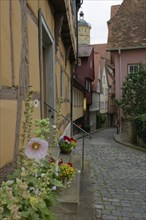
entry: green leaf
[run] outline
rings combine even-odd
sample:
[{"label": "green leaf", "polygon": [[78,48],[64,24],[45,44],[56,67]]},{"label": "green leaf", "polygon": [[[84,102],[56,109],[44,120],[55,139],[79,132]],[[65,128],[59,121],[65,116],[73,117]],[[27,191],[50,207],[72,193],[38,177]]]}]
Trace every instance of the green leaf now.
[{"label": "green leaf", "polygon": [[62,182],[56,179],[52,179],[54,178],[50,179],[50,183],[55,186],[59,187],[63,187],[63,186]]},{"label": "green leaf", "polygon": [[20,170],[18,169],[16,169],[13,174],[9,175],[8,175],[7,179],[10,180],[15,180],[20,174]]}]

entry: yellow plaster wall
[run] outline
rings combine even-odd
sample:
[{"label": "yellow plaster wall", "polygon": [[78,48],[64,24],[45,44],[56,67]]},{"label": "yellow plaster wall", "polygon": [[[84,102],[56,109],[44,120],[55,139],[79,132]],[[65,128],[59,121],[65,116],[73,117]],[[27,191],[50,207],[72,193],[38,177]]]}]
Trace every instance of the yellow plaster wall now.
[{"label": "yellow plaster wall", "polygon": [[68,80],[66,79],[68,79],[65,73],[64,82],[64,98],[67,99],[68,97]]},{"label": "yellow plaster wall", "polygon": [[66,67],[66,71],[69,77],[70,79],[72,74],[71,63],[69,61],[69,59],[68,59]]},{"label": "yellow plaster wall", "polygon": [[69,0],[65,0],[66,10],[67,8],[67,14],[69,25],[71,35],[73,50],[74,48],[74,51],[75,53],[77,48],[76,47],[76,38],[75,34],[74,19],[74,14],[73,16],[72,11],[71,2]]},{"label": "yellow plaster wall", "polygon": [[0,1],[0,67],[1,81],[1,85],[10,86],[11,86],[11,62],[10,39],[10,32],[9,15],[9,1]]},{"label": "yellow plaster wall", "polygon": [[62,113],[65,117],[69,112],[70,114],[70,103],[63,103],[62,106]]},{"label": "yellow plaster wall", "polygon": [[73,121],[74,121],[80,118],[81,117],[83,117],[83,107],[74,107],[73,110]]},{"label": "yellow plaster wall", "polygon": [[76,88],[74,86],[73,89],[73,104],[72,108],[73,114],[73,121],[78,119],[83,116],[83,98],[84,96],[83,92],[82,92]]},{"label": "yellow plaster wall", "polygon": [[17,102],[15,101],[5,100],[1,100],[0,103],[0,121],[1,119],[0,126],[0,168],[12,161],[13,157],[14,150],[15,132],[16,120],[17,106]]},{"label": "yellow plaster wall", "polygon": [[21,23],[21,9],[19,0],[15,0],[17,1],[12,1],[12,27],[13,43],[13,52],[14,68],[14,73],[15,85],[19,86],[19,74],[20,68],[21,54],[22,40]]},{"label": "yellow plaster wall", "polygon": [[28,6],[36,17],[37,19],[38,17],[38,10],[39,4],[38,0],[27,0],[27,4]]},{"label": "yellow plaster wall", "polygon": [[52,34],[54,35],[54,17],[50,7],[48,3],[48,0],[39,0],[39,9],[42,9],[42,11],[46,20],[47,23],[49,27]]},{"label": "yellow plaster wall", "polygon": [[39,67],[39,56],[38,39],[38,29],[36,25],[30,17],[31,16],[27,15],[27,19],[28,37],[28,44],[29,68],[29,82],[30,86],[32,86],[35,91],[40,91],[40,84]]},{"label": "yellow plaster wall", "polygon": [[[60,80],[61,68],[64,72],[64,99],[68,99],[69,88],[68,81],[71,77],[71,65],[68,59],[67,64],[65,62],[65,50],[63,42],[60,39],[59,44],[59,46],[56,57],[57,57],[56,67],[56,71],[57,91],[58,97],[59,99],[61,95],[60,93],[61,89],[60,87],[61,83]],[[70,112],[70,102],[64,102],[62,105],[62,114],[65,116],[69,114]]]}]

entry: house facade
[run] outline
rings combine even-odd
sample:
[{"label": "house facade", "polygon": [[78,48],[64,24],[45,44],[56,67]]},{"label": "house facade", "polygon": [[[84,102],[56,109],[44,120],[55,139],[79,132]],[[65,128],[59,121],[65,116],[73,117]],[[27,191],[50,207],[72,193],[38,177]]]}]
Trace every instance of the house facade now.
[{"label": "house facade", "polygon": [[[78,81],[77,79],[73,78],[72,85],[72,94],[73,92],[72,97],[73,95],[72,104],[72,119],[75,124],[80,127],[83,127],[84,119],[84,108],[83,104],[84,105],[85,89]],[[79,128],[75,126],[73,126],[73,132],[74,134],[79,132]]]},{"label": "house facade", "polygon": [[[61,96],[63,101],[62,108],[62,114],[69,119],[71,118],[71,79],[73,74],[77,52],[77,40],[76,36],[77,20],[77,13],[81,3],[81,0],[59,0],[55,1],[51,0],[39,0],[35,1],[29,0],[16,0],[14,1],[9,0],[5,1],[0,1],[0,30],[1,34],[0,43],[0,116],[1,120],[0,139],[0,171],[3,177],[10,171],[13,169],[20,145],[20,140],[22,129],[22,122],[24,118],[23,114],[24,110],[24,103],[29,86],[33,88],[33,101],[37,99],[39,104],[34,113],[34,120],[37,118],[44,118],[48,117],[52,120],[54,120],[55,114],[51,108],[55,109]],[[66,133],[69,134],[71,130],[71,127],[70,123],[62,118],[60,126],[60,134]]]},{"label": "house facade", "polygon": [[92,103],[92,82],[94,79],[94,57],[93,46],[87,45],[79,45],[78,52],[78,59],[80,59],[75,75],[75,78],[79,83],[85,90],[84,94],[84,98],[86,98],[86,108],[84,112],[84,122],[82,126],[85,130],[88,126],[89,129],[90,118],[89,120],[89,110],[90,106]]},{"label": "house facade", "polygon": [[106,60],[106,69],[108,85],[108,125],[111,127],[115,127],[116,125],[116,111],[115,94],[115,75],[114,66],[108,61],[110,60]]},{"label": "house facade", "polygon": [[90,125],[92,130],[94,130],[98,127],[97,124],[97,114],[99,113],[100,109],[100,100],[101,84],[101,75],[99,61],[100,63],[100,56],[99,54],[95,49],[94,47],[94,81],[92,83],[92,104],[91,104],[89,109],[90,111]]},{"label": "house facade", "polygon": [[107,73],[106,74],[105,62],[102,69],[102,75],[101,73],[102,80],[101,78],[102,83],[102,87],[100,97],[100,112],[102,116],[103,123],[106,125],[108,121],[108,94],[109,88],[108,86]]},{"label": "house facade", "polygon": [[95,130],[95,129],[100,127],[101,126],[100,117],[100,113],[102,118],[104,118],[104,123],[101,125],[107,126],[108,124],[108,94],[109,88],[107,76],[107,71],[106,64],[107,60],[109,61],[110,54],[106,50],[107,44],[95,44],[94,46],[93,44],[94,50],[94,75],[95,77],[93,82],[92,83],[92,104],[90,107],[90,124],[92,125],[92,129]]},{"label": "house facade", "polygon": [[[146,1],[144,0],[135,1],[131,0],[124,0],[122,4],[119,6],[112,8],[111,18],[108,22],[108,27],[109,31],[108,38],[108,49],[111,53],[111,61],[115,69],[115,98],[117,99],[121,97],[121,88],[122,84],[126,77],[130,72],[134,73],[137,69],[140,62],[141,63],[146,64],[146,19],[145,15],[146,7]],[[119,108],[117,111],[117,119],[120,125],[120,132],[124,131],[130,133],[128,126],[125,129],[122,119],[122,113]]]}]

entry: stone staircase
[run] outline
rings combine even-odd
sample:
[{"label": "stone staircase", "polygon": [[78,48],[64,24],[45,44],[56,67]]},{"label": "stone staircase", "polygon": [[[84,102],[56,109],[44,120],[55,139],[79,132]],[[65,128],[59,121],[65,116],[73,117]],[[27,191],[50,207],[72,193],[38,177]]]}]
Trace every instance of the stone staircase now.
[{"label": "stone staircase", "polygon": [[[80,201],[80,172],[78,172],[68,188],[65,189],[60,192],[59,191],[58,203],[55,208],[55,214],[56,220],[62,220],[71,219],[69,218],[70,214],[71,216],[78,213],[78,208]],[[67,162],[71,162],[76,169],[81,170],[81,156],[78,154],[76,154],[73,152],[69,154],[64,154],[60,153],[59,157],[61,160],[62,158],[65,163]]]}]

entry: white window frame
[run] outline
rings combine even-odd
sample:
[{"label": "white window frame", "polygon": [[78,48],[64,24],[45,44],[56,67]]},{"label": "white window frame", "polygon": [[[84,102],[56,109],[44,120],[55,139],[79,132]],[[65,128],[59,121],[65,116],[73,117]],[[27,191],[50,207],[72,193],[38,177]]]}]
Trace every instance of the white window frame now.
[{"label": "white window frame", "polygon": [[85,81],[85,89],[89,92],[91,92],[91,83],[87,78]]},{"label": "white window frame", "polygon": [[[136,73],[139,67],[139,65],[137,64],[128,64],[128,74],[132,73]],[[132,70],[132,71],[131,72],[131,70]]]}]

